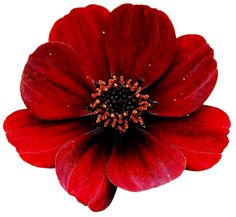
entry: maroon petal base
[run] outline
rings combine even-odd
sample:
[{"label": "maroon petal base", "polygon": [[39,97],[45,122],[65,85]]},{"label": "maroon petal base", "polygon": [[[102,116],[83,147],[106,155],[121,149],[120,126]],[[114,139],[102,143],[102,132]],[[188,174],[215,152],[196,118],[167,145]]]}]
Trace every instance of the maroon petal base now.
[{"label": "maroon petal base", "polygon": [[94,136],[92,132],[81,137],[80,137],[68,143],[61,148],[57,155],[56,162],[56,171],[60,182],[66,191],[77,198],[78,201],[88,206],[91,210],[96,211],[100,211],[106,208],[111,202],[114,196],[116,190],[115,186],[111,184],[106,175],[106,167],[111,148],[111,141],[108,140],[106,135]]},{"label": "maroon petal base", "polygon": [[230,121],[227,115],[222,111],[220,109],[208,106],[202,106],[200,109],[188,117],[163,119],[156,119],[154,118],[152,122],[148,124],[148,131],[155,137],[159,139],[165,143],[176,147],[183,153],[186,158],[187,164],[187,169],[194,170],[202,170],[207,169],[211,167],[217,163],[221,159],[221,154],[228,143],[227,133],[229,133]]},{"label": "maroon petal base", "polygon": [[115,145],[114,149],[108,163],[107,171],[108,177],[113,184],[117,186],[126,190],[133,191],[140,191],[148,189],[162,185],[178,177],[182,172],[185,168],[185,159],[182,153],[177,149],[173,146],[167,145],[163,142],[142,131],[141,131],[131,133],[127,136],[121,141]]},{"label": "maroon petal base", "polygon": [[158,102],[153,108],[151,112],[160,116],[167,116],[174,117],[183,116],[190,114],[201,106],[211,93],[215,85],[217,78],[217,64],[213,57],[213,51],[207,43],[204,38],[198,35],[186,35],[177,39],[177,48],[175,58],[170,69],[165,74],[153,87],[149,93],[152,99]]},{"label": "maroon petal base", "polygon": [[34,116],[27,110],[20,110],[13,113],[7,117],[4,123],[4,129],[6,133],[7,138],[11,144],[15,146],[18,152],[22,159],[31,164],[35,166],[49,168],[54,167],[55,163],[55,157],[58,150],[62,145],[74,138],[92,129],[93,129],[92,125],[82,120],[79,120],[67,122],[49,122],[43,121],[39,119]]}]

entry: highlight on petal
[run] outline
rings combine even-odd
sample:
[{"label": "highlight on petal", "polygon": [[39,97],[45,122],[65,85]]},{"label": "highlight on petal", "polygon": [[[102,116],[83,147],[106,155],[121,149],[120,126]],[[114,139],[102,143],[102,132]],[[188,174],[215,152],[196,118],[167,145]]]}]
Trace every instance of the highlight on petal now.
[{"label": "highlight on petal", "polygon": [[40,167],[52,168],[55,164],[55,157],[58,150],[62,145],[74,138],[94,128],[92,126],[90,123],[83,120],[65,121],[55,122],[51,121],[49,122],[41,120],[32,115],[29,111],[25,109],[26,110],[20,110],[13,113],[7,117],[4,123],[4,128],[8,140],[16,149],[19,154],[23,160],[35,166]]},{"label": "highlight on petal", "polygon": [[157,115],[162,116],[177,117],[184,116],[193,112],[201,106],[211,93],[216,83],[218,74],[217,69],[217,64],[213,56],[213,51],[202,36],[196,35],[184,35],[184,36],[177,38],[177,45],[175,57],[171,67],[165,74],[152,88],[148,94],[158,103],[152,108],[151,112]]},{"label": "highlight on petal", "polygon": [[141,78],[144,79],[144,87],[146,87],[158,79],[166,70],[169,66],[174,56],[176,39],[174,28],[169,18],[164,12],[142,5],[137,5],[125,4],[116,8],[115,10],[111,12],[108,22],[106,32],[106,44],[110,66],[111,73],[117,75],[123,75],[127,78],[131,78],[136,81]]},{"label": "highlight on petal", "polygon": [[179,177],[185,169],[197,171],[210,168],[220,160],[223,152],[228,143],[230,121],[226,113],[217,108],[202,105],[211,93],[217,81],[218,72],[213,50],[201,35],[185,35],[176,39],[175,30],[168,16],[162,11],[142,5],[123,4],[110,12],[102,6],[90,5],[84,8],[76,8],[54,23],[49,36],[49,42],[40,46],[30,55],[23,72],[20,89],[22,98],[27,108],[13,113],[6,118],[4,125],[7,139],[16,149],[23,160],[37,167],[51,168],[55,167],[57,176],[62,187],[80,202],[94,211],[102,211],[109,206],[116,192],[117,187],[136,192],[160,186]]},{"label": "highlight on petal", "polygon": [[133,191],[140,191],[145,190],[162,185],[178,177],[182,172],[185,168],[185,159],[182,153],[175,147],[170,145],[166,145],[165,141],[161,140],[141,131],[138,131],[131,134],[124,136],[123,140],[116,144],[114,148],[108,163],[107,170],[108,177],[113,184],[117,186],[126,190]]},{"label": "highlight on petal", "polygon": [[90,92],[86,83],[86,79],[80,70],[80,66],[77,55],[74,51],[64,44],[55,42],[53,43],[47,43],[40,46],[29,58],[23,72],[21,83],[21,94],[24,102],[29,110],[36,116],[42,119],[51,120],[56,120],[80,117],[89,114],[89,111],[85,109],[89,102]]},{"label": "highlight on petal", "polygon": [[62,42],[72,47],[77,54],[81,63],[81,68],[88,78],[88,79],[97,81],[101,79],[102,80],[107,80],[109,77],[109,69],[106,52],[104,40],[105,34],[105,25],[107,21],[109,15],[109,11],[105,8],[101,6],[95,5],[90,5],[84,8],[77,8],[73,9],[70,13],[57,21],[52,28],[49,37],[49,41],[57,41]]},{"label": "highlight on petal", "polygon": [[147,129],[152,135],[165,143],[176,147],[183,153],[186,158],[187,165],[187,169],[192,170],[204,170],[209,168],[216,164],[221,158],[221,154],[228,143],[227,133],[229,133],[230,121],[226,113],[221,110],[220,109],[208,106],[203,106],[198,110],[192,114],[188,117],[174,118],[156,118],[156,120],[152,118],[152,122],[148,124]]},{"label": "highlight on petal", "polygon": [[96,211],[100,211],[106,208],[111,202],[114,196],[116,190],[115,186],[111,184],[106,175],[106,167],[108,159],[112,145],[111,143],[110,136],[103,135],[94,136],[92,132],[77,138],[63,146],[62,146],[57,155],[56,162],[56,170],[58,178],[61,184],[68,193],[76,197],[78,201],[88,206],[91,210]]}]

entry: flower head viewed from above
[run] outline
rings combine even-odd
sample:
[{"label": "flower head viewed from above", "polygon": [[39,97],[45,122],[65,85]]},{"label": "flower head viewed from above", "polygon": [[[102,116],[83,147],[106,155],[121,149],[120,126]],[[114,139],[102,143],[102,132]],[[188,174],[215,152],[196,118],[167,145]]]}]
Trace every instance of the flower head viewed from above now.
[{"label": "flower head viewed from above", "polygon": [[208,169],[218,162],[224,149],[227,145],[230,122],[228,116],[218,108],[202,105],[211,93],[216,83],[218,73],[213,51],[201,35],[185,35],[176,38],[174,28],[168,16],[162,11],[142,5],[123,4],[110,12],[103,7],[96,5],[73,9],[70,13],[57,21],[51,29],[48,42],[40,46],[30,55],[23,72],[20,89],[23,100],[27,108],[13,113],[6,118],[4,128],[9,142],[15,146],[17,151],[23,160],[37,167],[55,168],[59,180],[64,189],[93,211],[103,211],[111,202],[118,187],[130,191],[141,191],[162,185],[178,177],[185,169],[197,171]]}]

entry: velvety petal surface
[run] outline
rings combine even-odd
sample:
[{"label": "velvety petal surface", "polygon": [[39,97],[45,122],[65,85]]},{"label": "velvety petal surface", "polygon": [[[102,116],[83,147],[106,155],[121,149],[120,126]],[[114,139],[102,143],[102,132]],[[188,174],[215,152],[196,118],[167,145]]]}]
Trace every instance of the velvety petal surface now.
[{"label": "velvety petal surface", "polygon": [[56,170],[59,180],[61,184],[65,189],[70,194],[76,197],[78,201],[88,206],[91,210],[96,211],[100,211],[106,208],[111,202],[114,196],[116,190],[115,186],[111,184],[106,175],[106,167],[112,144],[109,136],[105,135],[94,136],[93,133],[94,132],[83,135],[82,137],[77,138],[63,146],[60,150],[57,155],[56,162]]},{"label": "velvety petal surface", "polygon": [[110,73],[118,75],[123,75],[127,78],[131,78],[136,81],[141,78],[145,79],[143,83],[143,87],[146,87],[159,78],[169,66],[174,55],[176,39],[174,28],[169,18],[164,12],[142,5],[138,5],[124,4],[112,11],[109,18],[106,31],[106,44],[110,66]]},{"label": "velvety petal surface", "polygon": [[109,11],[102,6],[94,5],[90,5],[84,8],[77,8],[73,9],[70,13],[57,21],[52,28],[49,38],[50,41],[58,41],[63,42],[72,47],[77,54],[84,74],[89,78],[87,79],[98,81],[99,79],[106,80],[109,76],[109,69],[106,54],[104,39],[104,34],[105,24],[109,15]]},{"label": "velvety petal surface", "polygon": [[117,143],[114,148],[108,163],[107,171],[108,177],[113,184],[117,186],[126,190],[133,191],[140,191],[148,189],[162,185],[178,177],[182,172],[185,168],[185,159],[182,153],[178,149],[171,145],[166,145],[163,141],[158,138],[155,138],[143,131],[139,131],[130,133],[123,138],[123,140]]},{"label": "velvety petal surface", "polygon": [[52,122],[43,121],[39,119],[34,116],[27,110],[20,110],[13,113],[7,117],[4,123],[4,129],[6,133],[7,138],[12,145],[15,146],[17,151],[23,160],[35,166],[49,168],[54,167],[55,163],[55,157],[58,150],[62,145],[74,138],[94,128],[91,124],[83,120],[68,121]]},{"label": "velvety petal surface", "polygon": [[174,117],[183,116],[191,113],[200,107],[208,97],[212,91],[217,80],[217,64],[213,56],[213,51],[202,36],[196,35],[184,35],[184,36],[177,38],[177,45],[175,58],[170,69],[165,74],[153,87],[149,93],[152,99],[158,102],[151,111],[153,113],[162,116],[167,116]]},{"label": "velvety petal surface", "polygon": [[90,112],[84,108],[89,104],[90,92],[88,87],[86,84],[86,79],[80,70],[80,63],[78,62],[78,58],[75,52],[69,47],[64,44],[54,42],[44,44],[37,48],[35,52],[31,54],[24,69],[21,84],[21,93],[23,100],[27,107],[33,114],[42,119],[51,120],[55,120],[79,117],[86,115]]},{"label": "velvety petal surface", "polygon": [[211,167],[217,163],[221,159],[221,154],[228,143],[227,133],[229,133],[230,121],[226,113],[221,110],[220,109],[208,106],[203,106],[194,113],[188,117],[174,118],[156,118],[152,118],[152,122],[147,124],[147,130],[155,137],[162,141],[168,145],[174,146],[178,148],[183,153],[186,158],[187,164],[187,169],[194,170],[202,170],[207,169]]}]

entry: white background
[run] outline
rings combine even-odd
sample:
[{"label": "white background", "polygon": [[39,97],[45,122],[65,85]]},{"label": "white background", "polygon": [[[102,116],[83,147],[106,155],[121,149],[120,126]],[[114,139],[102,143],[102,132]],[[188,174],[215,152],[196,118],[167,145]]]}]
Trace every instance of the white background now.
[{"label": "white background", "polygon": [[[223,158],[216,166],[209,170],[201,172],[194,172],[186,171],[177,180],[158,188],[138,193],[133,193],[118,189],[112,204],[104,212],[94,213],[79,203],[65,192],[59,184],[54,169],[40,169],[29,165],[21,160],[13,147],[7,141],[1,127],[0,130],[0,217],[13,217],[18,216],[22,217],[63,216],[73,217],[82,216],[114,217],[127,216],[172,217],[170,216],[193,217],[206,216],[223,217],[236,217],[236,148],[235,139],[236,105],[235,101],[236,85],[235,71],[236,59],[236,7],[233,0],[191,0],[176,0],[128,1],[132,3],[146,4],[164,11],[169,15],[175,27],[178,36],[189,33],[197,33],[203,35],[214,49],[216,58],[218,62],[219,74],[218,82],[214,91],[206,103],[219,107],[229,114],[232,124],[230,136],[230,142],[223,154]],[[101,4],[111,10],[125,1],[117,0],[106,1],[58,0],[1,0],[0,5],[0,125],[7,115],[16,110],[24,107],[20,97],[19,86],[22,70],[27,60],[29,54],[33,52],[37,46],[47,41],[49,31],[54,22],[75,7],[84,6],[91,3]]]}]

